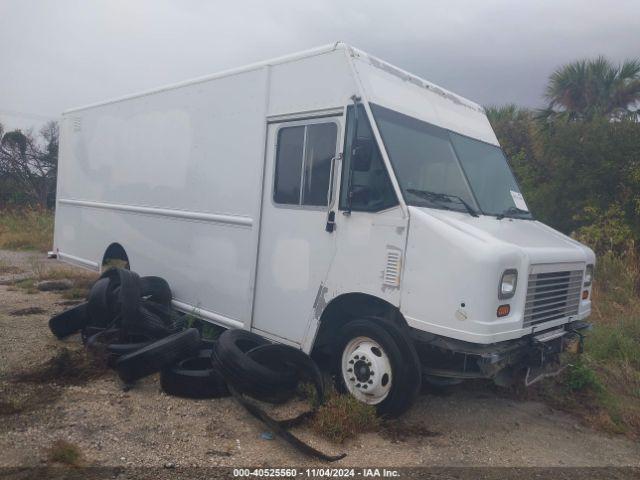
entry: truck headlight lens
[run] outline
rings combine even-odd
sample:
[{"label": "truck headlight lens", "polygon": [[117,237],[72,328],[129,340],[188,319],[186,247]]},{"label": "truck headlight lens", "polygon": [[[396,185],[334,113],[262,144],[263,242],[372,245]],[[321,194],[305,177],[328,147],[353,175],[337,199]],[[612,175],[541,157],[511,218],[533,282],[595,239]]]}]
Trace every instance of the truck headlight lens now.
[{"label": "truck headlight lens", "polygon": [[502,275],[499,287],[499,291],[498,295],[499,299],[506,299],[510,298],[514,296],[516,290],[518,273],[516,269],[507,269]]},{"label": "truck headlight lens", "polygon": [[590,286],[593,279],[594,267],[593,263],[586,266],[586,268],[584,278],[584,286]]}]

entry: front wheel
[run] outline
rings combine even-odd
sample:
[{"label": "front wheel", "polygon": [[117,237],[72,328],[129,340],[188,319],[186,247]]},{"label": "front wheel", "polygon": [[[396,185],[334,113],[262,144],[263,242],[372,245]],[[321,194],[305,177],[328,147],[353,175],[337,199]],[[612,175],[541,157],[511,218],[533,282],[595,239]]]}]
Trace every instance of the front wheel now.
[{"label": "front wheel", "polygon": [[418,394],[421,384],[421,370],[419,360],[412,343],[398,326],[387,321],[375,318],[363,318],[350,321],[339,332],[335,353],[335,366],[339,389],[347,392],[363,403],[375,406],[379,415],[398,416],[410,407]]}]

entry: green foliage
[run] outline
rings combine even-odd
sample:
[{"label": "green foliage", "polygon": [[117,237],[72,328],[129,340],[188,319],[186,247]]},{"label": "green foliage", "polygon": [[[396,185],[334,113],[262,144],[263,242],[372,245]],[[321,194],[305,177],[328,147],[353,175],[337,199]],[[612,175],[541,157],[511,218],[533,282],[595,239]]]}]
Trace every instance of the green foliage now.
[{"label": "green foliage", "polygon": [[595,250],[599,252],[615,252],[620,254],[629,250],[633,243],[633,233],[629,225],[626,220],[624,212],[618,203],[613,203],[604,211],[597,207],[590,206],[584,207],[583,211],[576,214],[573,219],[582,225],[576,229],[574,236],[580,241],[590,246]]},{"label": "green foliage", "polygon": [[375,407],[360,402],[350,395],[342,395],[332,391],[329,395],[327,401],[319,408],[311,422],[311,427],[315,432],[320,434],[332,441],[339,443],[343,443],[346,439],[354,437],[359,433],[375,430],[380,424],[380,419],[377,417]]},{"label": "green foliage", "polygon": [[640,101],[640,60],[636,59],[626,60],[622,65],[615,65],[602,56],[591,60],[580,60],[563,66],[558,69],[550,76],[545,95],[549,103],[548,108],[541,112],[541,117],[564,120],[587,120],[597,117],[614,118],[618,119],[633,117],[637,114],[636,102]]},{"label": "green foliage", "polygon": [[580,391],[589,390],[599,392],[603,388],[594,370],[589,367],[583,360],[579,360],[576,364],[571,366],[568,373],[566,383],[569,388],[574,391]]},{"label": "green foliage", "polygon": [[588,121],[554,124],[545,129],[538,128],[533,114],[508,106],[503,109],[489,108],[488,113],[499,140],[520,183],[528,203],[536,218],[567,234],[573,233],[600,253],[610,250],[621,252],[629,249],[630,245],[640,245],[640,123],[629,119],[613,122],[599,117]]},{"label": "green foliage", "polygon": [[24,132],[20,130],[5,132],[4,127],[0,123],[0,208],[5,208],[9,206],[36,206],[40,208],[52,207],[55,200],[55,194],[59,143],[58,142],[59,132],[57,123],[52,121],[44,125],[36,136],[31,129]]}]

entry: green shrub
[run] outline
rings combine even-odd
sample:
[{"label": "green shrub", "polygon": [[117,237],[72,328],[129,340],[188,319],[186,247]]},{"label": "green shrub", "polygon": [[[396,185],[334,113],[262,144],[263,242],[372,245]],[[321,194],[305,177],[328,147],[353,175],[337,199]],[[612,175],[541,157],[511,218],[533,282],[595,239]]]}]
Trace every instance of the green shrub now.
[{"label": "green shrub", "polygon": [[343,395],[331,392],[326,402],[319,408],[311,422],[311,426],[314,431],[334,442],[341,443],[347,439],[355,436],[359,433],[375,430],[380,425],[380,421],[376,414],[376,410],[374,406],[368,405],[360,402],[350,395]]},{"label": "green shrub", "polygon": [[569,367],[569,371],[567,377],[566,384],[572,391],[583,391],[588,390],[596,392],[602,391],[602,385],[594,370],[587,365],[584,360],[580,359],[576,364]]}]

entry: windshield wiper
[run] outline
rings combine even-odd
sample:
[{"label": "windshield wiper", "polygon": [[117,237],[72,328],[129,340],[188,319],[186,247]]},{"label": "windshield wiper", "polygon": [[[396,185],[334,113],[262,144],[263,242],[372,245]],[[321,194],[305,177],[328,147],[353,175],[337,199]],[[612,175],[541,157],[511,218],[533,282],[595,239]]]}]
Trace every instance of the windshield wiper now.
[{"label": "windshield wiper", "polygon": [[500,220],[506,217],[511,217],[514,215],[520,215],[525,214],[530,216],[531,214],[529,211],[521,209],[517,207],[513,206],[511,206],[499,214],[496,215],[496,219]]},{"label": "windshield wiper", "polygon": [[439,201],[450,202],[454,199],[459,201],[464,207],[471,216],[475,217],[479,216],[477,212],[464,200],[461,197],[451,194],[440,193],[417,189],[407,189],[406,191],[410,193],[415,195],[420,196],[428,200],[435,201]]}]

